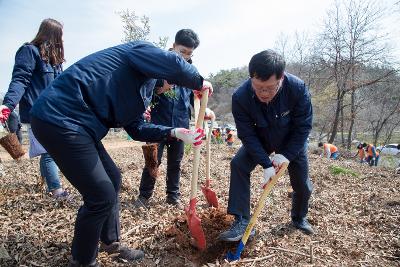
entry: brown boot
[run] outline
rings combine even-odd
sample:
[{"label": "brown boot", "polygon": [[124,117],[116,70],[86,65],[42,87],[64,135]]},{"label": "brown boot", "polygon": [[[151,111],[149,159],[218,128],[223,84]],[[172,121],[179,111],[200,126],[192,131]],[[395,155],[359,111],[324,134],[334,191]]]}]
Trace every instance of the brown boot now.
[{"label": "brown boot", "polygon": [[114,254],[119,253],[118,257],[125,260],[130,261],[135,261],[140,260],[144,258],[144,253],[142,250],[138,250],[132,249],[124,245],[123,245],[119,242],[114,242],[109,245],[107,245],[103,243],[101,243],[100,247],[100,251],[103,251],[109,254]]}]

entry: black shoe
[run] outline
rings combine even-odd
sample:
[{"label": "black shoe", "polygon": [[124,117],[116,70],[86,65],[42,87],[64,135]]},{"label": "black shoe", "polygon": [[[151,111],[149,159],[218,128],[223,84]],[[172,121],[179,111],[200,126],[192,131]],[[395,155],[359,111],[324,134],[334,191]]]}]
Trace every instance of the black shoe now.
[{"label": "black shoe", "polygon": [[109,245],[107,245],[103,243],[100,244],[100,251],[103,251],[109,254],[114,254],[119,253],[118,257],[121,259],[128,261],[136,261],[140,260],[144,258],[144,253],[142,250],[138,250],[130,248],[125,245],[124,245],[119,242],[114,242]]},{"label": "black shoe", "polygon": [[184,207],[180,200],[178,199],[167,198],[166,201],[167,204],[172,205],[177,209],[179,210],[183,210],[184,208]]},{"label": "black shoe", "polygon": [[134,202],[133,204],[135,208],[143,208],[148,209],[149,207],[149,199],[147,199],[141,196],[139,196]]},{"label": "black shoe", "polygon": [[96,261],[92,262],[94,263],[86,264],[80,264],[80,263],[76,261],[71,259],[68,265],[68,267],[102,267],[102,265]]},{"label": "black shoe", "polygon": [[292,225],[296,228],[300,230],[306,234],[309,235],[313,235],[314,233],[314,231],[310,223],[305,219],[304,219],[300,221],[292,221]]}]

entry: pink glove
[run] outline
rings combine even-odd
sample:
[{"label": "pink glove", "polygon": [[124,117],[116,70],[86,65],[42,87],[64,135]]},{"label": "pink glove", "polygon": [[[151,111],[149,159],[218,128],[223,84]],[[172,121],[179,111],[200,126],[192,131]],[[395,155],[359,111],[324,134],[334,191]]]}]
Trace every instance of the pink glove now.
[{"label": "pink glove", "polygon": [[3,105],[1,105],[0,108],[0,121],[1,123],[5,123],[7,120],[11,112],[11,111],[7,106]]},{"label": "pink glove", "polygon": [[196,128],[196,130],[195,131],[186,129],[184,128],[174,128],[171,132],[171,136],[181,140],[185,143],[189,144],[193,144],[194,146],[198,146],[202,144],[202,139],[205,135],[204,130],[200,128]]},{"label": "pink glove", "polygon": [[152,108],[148,107],[143,114],[144,119],[148,122],[152,121],[151,120],[151,109]]}]

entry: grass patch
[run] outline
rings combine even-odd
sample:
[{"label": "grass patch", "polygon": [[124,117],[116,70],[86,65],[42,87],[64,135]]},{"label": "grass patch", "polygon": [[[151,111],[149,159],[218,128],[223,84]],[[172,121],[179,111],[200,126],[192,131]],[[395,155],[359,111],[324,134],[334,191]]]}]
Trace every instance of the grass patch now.
[{"label": "grass patch", "polygon": [[332,164],[329,168],[330,172],[334,175],[342,175],[340,174],[348,175],[348,174],[355,177],[358,177],[359,175],[358,173],[352,170],[345,168],[333,165]]}]

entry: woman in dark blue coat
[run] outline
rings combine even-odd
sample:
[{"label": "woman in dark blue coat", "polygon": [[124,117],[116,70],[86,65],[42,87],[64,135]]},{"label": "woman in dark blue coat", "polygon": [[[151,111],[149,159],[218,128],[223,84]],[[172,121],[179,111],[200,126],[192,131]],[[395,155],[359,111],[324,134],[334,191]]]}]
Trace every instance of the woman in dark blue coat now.
[{"label": "woman in dark blue coat", "polygon": [[68,194],[62,187],[57,166],[52,158],[36,140],[30,128],[30,118],[29,113],[32,106],[42,91],[61,73],[64,60],[64,52],[62,36],[63,34],[63,27],[61,23],[53,19],[44,19],[41,24],[38,32],[35,38],[29,43],[24,44],[17,52],[15,58],[15,64],[13,69],[12,78],[7,92],[4,97],[3,104],[0,108],[5,117],[0,117],[0,122],[6,121],[11,111],[19,104],[19,110],[21,123],[27,124],[30,143],[30,157],[41,155],[40,162],[40,171],[47,184],[48,190],[55,198],[66,198]]},{"label": "woman in dark blue coat", "polygon": [[31,110],[33,132],[40,142],[53,157],[68,180],[82,194],[84,203],[78,212],[72,246],[72,260],[69,266],[97,266],[96,260],[99,239],[101,241],[100,249],[112,254],[119,253],[120,257],[130,261],[140,259],[144,256],[142,251],[129,248],[120,244],[119,209],[119,193],[121,181],[121,174],[101,143],[101,139],[105,136],[110,128],[124,128],[134,140],[156,142],[171,138],[177,138],[187,143],[199,145],[203,134],[201,130],[192,131],[182,128],[174,128],[145,123],[142,115],[149,103],[156,80],[161,79],[169,83],[184,86],[188,88],[200,90],[212,87],[209,83],[205,82],[194,67],[186,62],[179,54],[162,50],[147,42],[132,42],[103,50],[83,58],[63,72],[40,96]]}]

